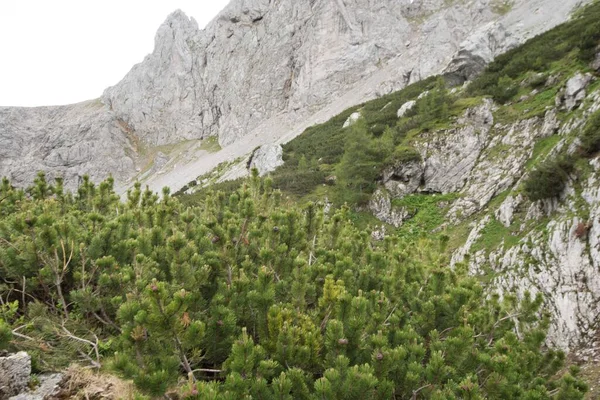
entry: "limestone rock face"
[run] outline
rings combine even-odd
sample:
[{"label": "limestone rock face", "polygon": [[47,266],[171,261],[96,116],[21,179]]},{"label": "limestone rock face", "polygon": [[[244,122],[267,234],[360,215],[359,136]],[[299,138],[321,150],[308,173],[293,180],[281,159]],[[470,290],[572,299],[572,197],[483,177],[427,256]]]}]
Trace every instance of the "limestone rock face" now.
[{"label": "limestone rock face", "polygon": [[445,193],[459,191],[465,184],[471,171],[474,167],[481,151],[485,147],[490,129],[493,125],[492,104],[491,100],[487,100],[480,106],[467,110],[457,125],[462,126],[440,134],[434,132],[429,135],[425,135],[419,150],[425,162],[424,183],[425,189],[430,192]]},{"label": "limestone rock face", "polygon": [[492,21],[479,29],[461,43],[460,48],[449,65],[443,71],[445,76],[455,85],[461,84],[468,80],[472,79],[484,70],[485,66],[495,58],[499,54],[509,49],[519,45],[519,39],[512,36],[511,32],[507,31],[503,24],[497,21]]},{"label": "limestone rock face", "polygon": [[29,108],[12,108],[0,107],[0,176],[7,176],[14,185],[23,186],[32,182],[38,171],[46,171],[49,179],[61,175],[65,180],[65,188],[74,190],[84,174],[88,174],[93,181],[97,182],[112,175],[117,181],[123,181],[134,172],[134,158],[135,148],[130,139],[130,131],[124,122],[116,119],[97,100],[68,106]]},{"label": "limestone rock face", "polygon": [[20,352],[15,354],[4,357],[0,357],[0,398],[4,399],[18,394],[26,389],[30,380],[31,370],[31,358],[26,352]]},{"label": "limestone rock face", "polygon": [[65,375],[60,373],[41,374],[37,378],[39,383],[34,390],[28,390],[15,396],[9,398],[9,400],[39,400],[54,399],[56,395],[60,392],[60,385],[65,381]]},{"label": "limestone rock face", "polygon": [[266,145],[262,146],[255,151],[251,158],[250,169],[256,168],[258,171],[260,176],[263,176],[273,171],[278,167],[284,164],[282,157],[283,155],[283,150],[281,146],[276,144]]},{"label": "limestone rock face", "polygon": [[[600,159],[596,157],[588,160],[587,176],[569,182],[560,197],[532,203],[522,194],[522,179],[527,177],[526,163],[533,157],[535,143],[552,135],[557,138],[557,143],[547,157],[564,149],[568,142],[567,137],[584,125],[587,117],[600,109],[600,94],[597,90],[581,100],[583,109],[561,123],[557,117],[556,109],[549,109],[543,117],[523,119],[511,124],[495,124],[478,156],[478,160],[467,175],[464,186],[459,190],[460,196],[450,207],[446,217],[452,223],[480,212],[464,245],[455,252],[452,258],[452,264],[465,261],[467,253],[469,269],[472,274],[489,274],[491,269],[493,277],[489,287],[492,292],[516,294],[521,299],[526,293],[543,295],[545,308],[552,314],[552,322],[547,341],[552,345],[584,357],[588,354],[600,354],[600,341],[597,336],[600,311],[600,279],[597,272],[600,267]],[[494,220],[501,223],[510,233],[493,250],[487,251],[475,246],[485,229]],[[510,191],[500,205],[492,207],[490,201],[492,197]],[[568,152],[577,150],[570,145]],[[545,217],[548,221],[539,226]]]},{"label": "limestone rock face", "polygon": [[389,224],[395,227],[400,227],[403,223],[405,221],[411,217],[410,213],[404,208],[396,209],[392,206],[390,195],[384,191],[378,189],[373,195],[369,203],[368,207],[375,217],[381,221]]},{"label": "limestone rock face", "polygon": [[600,71],[600,48],[597,53],[594,60],[591,65],[592,68],[597,71]]},{"label": "limestone rock face", "polygon": [[154,51],[132,69],[118,85],[107,89],[102,97],[104,104],[112,111],[116,117],[125,121],[132,130],[136,132],[141,140],[150,145],[161,145],[210,135],[212,133],[203,129],[204,120],[209,125],[218,118],[216,109],[203,108],[202,99],[197,99],[197,83],[200,79],[197,53],[202,45],[197,23],[179,10],[169,16],[156,33]]},{"label": "limestone rock face", "polygon": [[233,0],[204,30],[199,30],[196,22],[178,11],[170,15],[156,34],[154,51],[128,73],[121,82],[106,90],[93,111],[86,108],[89,104],[37,109],[0,109],[0,136],[5,144],[0,162],[0,173],[12,177],[18,185],[29,183],[38,169],[48,170],[53,175],[65,175],[68,185],[74,187],[81,174],[88,173],[95,182],[112,172],[122,192],[132,183],[127,180],[137,174],[139,150],[217,135],[223,150],[215,154],[199,153],[161,175],[159,167],[143,178],[154,191],[170,185],[174,191],[221,163],[245,156],[253,149],[264,144],[288,141],[313,124],[323,122],[347,108],[442,71],[464,77],[471,76],[496,55],[521,42],[564,21],[580,0],[515,0],[506,15],[493,13],[492,0],[476,0],[469,2],[450,2],[443,0],[317,0],[305,1]]},{"label": "limestone rock face", "polygon": [[512,196],[508,196],[495,213],[496,219],[502,223],[505,227],[509,227],[513,222],[513,218],[516,210],[519,206],[522,203],[523,199],[521,195],[514,196],[510,195]]}]

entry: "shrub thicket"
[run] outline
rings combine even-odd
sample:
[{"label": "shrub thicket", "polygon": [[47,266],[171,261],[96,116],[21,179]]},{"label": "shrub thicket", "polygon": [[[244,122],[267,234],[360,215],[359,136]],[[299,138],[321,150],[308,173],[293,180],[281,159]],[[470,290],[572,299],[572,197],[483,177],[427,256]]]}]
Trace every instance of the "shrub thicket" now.
[{"label": "shrub thicket", "polygon": [[526,194],[531,201],[536,201],[556,197],[561,194],[569,178],[569,174],[573,171],[574,165],[574,159],[567,156],[559,156],[558,158],[545,161],[530,173],[525,182],[524,189]]},{"label": "shrub thicket", "polygon": [[[114,194],[110,180],[96,187],[86,180],[75,195],[66,194],[39,178],[29,197],[7,184],[1,186],[0,229],[0,327],[3,346],[10,339],[9,350],[29,349],[40,367],[51,369],[78,358],[91,365],[108,365],[135,382],[140,390],[158,399],[172,386],[187,399],[318,399],[469,398],[473,399],[546,398],[581,399],[586,386],[562,369],[564,354],[543,347],[549,319],[540,317],[541,297],[486,296],[478,280],[468,275],[465,266],[449,267],[438,243],[422,239],[417,247],[391,237],[379,244],[372,243],[369,234],[352,226],[346,208],[325,213],[322,206],[311,203],[301,207],[282,202],[280,193],[272,190],[270,180],[261,181],[255,176],[229,195],[211,192],[200,207],[185,207],[165,191],[162,198],[134,187],[124,203]],[[10,338],[5,327],[8,323],[20,335]]]},{"label": "shrub thicket", "polygon": [[580,138],[581,143],[580,148],[584,155],[590,156],[599,151],[600,151],[600,111],[598,111],[591,116],[590,116],[586,124],[582,134]]}]

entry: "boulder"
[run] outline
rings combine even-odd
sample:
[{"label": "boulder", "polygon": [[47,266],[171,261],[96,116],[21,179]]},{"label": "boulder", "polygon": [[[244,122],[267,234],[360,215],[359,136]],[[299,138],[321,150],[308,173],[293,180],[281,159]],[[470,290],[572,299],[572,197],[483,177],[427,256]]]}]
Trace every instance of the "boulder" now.
[{"label": "boulder", "polygon": [[345,122],[343,126],[343,128],[345,128],[354,125],[362,116],[360,112],[355,112],[351,114]]},{"label": "boulder", "polygon": [[422,163],[419,159],[414,161],[400,163],[384,170],[383,177],[383,182],[385,187],[394,198],[399,198],[415,192],[418,189],[422,182],[424,174],[424,168]]},{"label": "boulder", "polygon": [[373,195],[368,205],[368,208],[373,214],[377,218],[381,221],[391,225],[397,228],[402,226],[403,222],[411,218],[413,216],[404,208],[396,209],[392,206],[390,196],[384,190],[378,189]]},{"label": "boulder", "polygon": [[284,164],[282,157],[283,155],[283,150],[280,144],[267,144],[269,145],[264,145],[258,148],[252,155],[249,167],[251,169],[256,168],[258,171],[260,176],[263,176],[273,171],[278,167]]},{"label": "boulder", "polygon": [[577,73],[567,81],[566,87],[562,92],[558,94],[556,101],[556,105],[570,111],[577,107],[586,95],[586,88],[592,80],[591,74],[587,73],[585,74]]},{"label": "boulder", "polygon": [[0,357],[0,399],[6,399],[18,394],[27,389],[30,380],[31,370],[31,358],[26,352],[21,352],[5,357]]},{"label": "boulder", "polygon": [[596,71],[600,72],[600,49],[598,49],[598,51],[596,55],[594,60],[591,65],[592,69],[596,70]]},{"label": "boulder", "polygon": [[498,209],[496,210],[495,215],[496,219],[502,223],[505,227],[509,227],[513,222],[513,217],[519,206],[522,202],[524,198],[520,195],[515,196],[508,196]]},{"label": "boulder", "polygon": [[418,98],[419,100],[429,95],[429,91],[428,90],[423,92],[418,96]]},{"label": "boulder", "polygon": [[397,113],[397,117],[400,118],[404,117],[405,114],[409,111],[416,105],[416,101],[414,99],[403,104],[399,109]]},{"label": "boulder", "polygon": [[61,385],[65,380],[65,376],[60,373],[51,373],[49,374],[43,374],[38,377],[39,384],[32,390],[30,390],[9,398],[9,400],[45,400],[54,398],[61,390]]}]

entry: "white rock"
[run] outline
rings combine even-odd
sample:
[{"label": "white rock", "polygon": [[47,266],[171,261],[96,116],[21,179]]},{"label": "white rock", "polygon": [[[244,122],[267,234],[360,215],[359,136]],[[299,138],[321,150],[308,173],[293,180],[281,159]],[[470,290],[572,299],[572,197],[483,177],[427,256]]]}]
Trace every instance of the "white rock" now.
[{"label": "white rock", "polygon": [[39,383],[34,390],[28,390],[15,396],[9,398],[9,400],[44,400],[56,395],[57,395],[60,390],[60,384],[64,381],[65,377],[62,373],[51,373],[49,374],[43,374],[38,376],[37,379]]},{"label": "white rock", "polygon": [[458,191],[463,188],[478,159],[480,152],[484,149],[488,139],[488,135],[493,123],[492,102],[485,99],[482,105],[467,110],[458,123],[462,127],[443,132],[432,132],[428,134],[423,134],[418,148],[425,162],[424,183],[425,189],[431,192],[445,193]]},{"label": "white rock", "polygon": [[595,71],[600,71],[600,51],[598,51],[598,52],[596,55],[594,60],[591,65],[592,69],[597,70]]},{"label": "white rock", "polygon": [[397,112],[397,116],[398,118],[402,118],[405,114],[415,106],[416,102],[415,100],[412,100],[405,103],[401,106]]},{"label": "white rock", "polygon": [[408,2],[394,0],[306,1],[234,0],[203,30],[181,12],[172,13],[156,33],[154,51],[128,73],[121,82],[105,91],[98,109],[91,112],[82,105],[36,109],[0,109],[0,137],[6,145],[0,152],[0,175],[9,175],[19,186],[31,182],[38,168],[64,175],[70,188],[74,186],[82,173],[88,173],[95,182],[112,173],[118,184],[135,175],[137,149],[218,136],[221,146],[232,145],[218,154],[202,154],[203,160],[190,162],[160,176],[149,176],[147,182],[154,191],[170,185],[175,190],[221,163],[245,156],[252,149],[263,144],[289,140],[309,126],[325,121],[349,107],[440,72],[463,50],[473,53],[472,60],[486,59],[566,20],[579,0],[516,0],[508,13],[500,17],[492,12],[488,0],[448,3],[443,0]]},{"label": "white rock", "polygon": [[580,73],[577,73],[567,81],[567,83],[564,92],[560,98],[560,103],[569,111],[575,108],[585,98],[586,94],[586,88],[592,80],[591,74],[587,73],[584,75]]},{"label": "white rock", "polygon": [[360,112],[354,112],[349,116],[343,125],[343,128],[346,128],[351,126],[355,124],[362,116]]},{"label": "white rock", "polygon": [[250,164],[250,169],[256,168],[258,171],[260,176],[263,176],[273,171],[278,167],[284,164],[282,157],[283,155],[283,148],[279,145],[264,145],[257,149],[252,156]]},{"label": "white rock", "polygon": [[401,226],[407,220],[412,217],[408,211],[403,208],[399,209],[395,209],[392,207],[390,195],[379,188],[373,195],[370,201],[368,207],[375,217],[381,221],[391,225],[397,228]]},{"label": "white rock", "polygon": [[429,96],[429,91],[425,91],[423,92],[419,95],[417,99],[419,100],[427,96],[428,94]]},{"label": "white rock", "polygon": [[495,212],[496,219],[502,223],[505,227],[509,227],[513,221],[513,217],[517,209],[523,200],[522,196],[520,195],[515,196],[509,195],[501,205]]}]

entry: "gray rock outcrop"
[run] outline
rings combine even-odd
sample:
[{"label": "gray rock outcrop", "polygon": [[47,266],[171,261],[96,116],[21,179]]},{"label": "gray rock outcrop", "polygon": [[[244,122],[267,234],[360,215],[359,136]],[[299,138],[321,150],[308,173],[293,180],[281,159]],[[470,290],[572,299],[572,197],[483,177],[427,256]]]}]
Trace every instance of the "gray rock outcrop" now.
[{"label": "gray rock outcrop", "polygon": [[6,399],[16,395],[24,391],[28,386],[30,380],[31,370],[31,357],[24,351],[4,357],[0,357],[0,399]]},{"label": "gray rock outcrop", "polygon": [[37,376],[38,384],[33,390],[28,390],[15,396],[9,398],[9,400],[40,400],[53,399],[60,391],[60,385],[65,381],[65,375],[60,373],[50,373]]},{"label": "gray rock outcrop", "polygon": [[[578,355],[600,354],[600,340],[596,339],[600,328],[600,279],[597,272],[600,267],[600,161],[597,156],[586,161],[589,165],[585,177],[569,183],[559,198],[530,202],[522,193],[522,179],[527,176],[527,162],[535,156],[539,162],[564,148],[568,136],[575,134],[585,122],[585,118],[600,109],[600,93],[596,91],[580,101],[584,109],[570,115],[567,120],[559,121],[556,109],[549,109],[543,117],[526,118],[507,125],[496,123],[480,152],[475,166],[468,172],[465,185],[459,190],[460,196],[450,207],[446,215],[448,221],[459,222],[479,211],[465,245],[456,250],[452,258],[452,265],[467,260],[471,274],[493,276],[489,289],[501,294],[510,293],[522,298],[528,293],[534,295],[541,293],[544,299],[544,306],[553,316],[547,341],[552,345]],[[490,243],[495,249],[488,250],[476,245],[491,222],[500,222],[506,229],[506,233],[498,243]],[[555,134],[556,145],[547,156],[534,154],[535,144]],[[498,205],[491,206],[491,198],[507,192],[506,198]],[[497,224],[491,228],[497,234]]]},{"label": "gray rock outcrop", "polygon": [[459,127],[446,132],[440,136],[436,131],[424,136],[424,140],[418,148],[425,163],[424,182],[425,189],[430,192],[445,193],[459,191],[466,183],[471,171],[475,166],[480,153],[486,145],[490,129],[493,125],[492,104],[491,100],[485,100],[480,106],[468,109],[458,122]]},{"label": "gray rock outcrop", "polygon": [[135,170],[135,142],[131,136],[131,131],[124,122],[114,118],[97,100],[68,106],[28,108],[16,108],[0,107],[0,175],[8,177],[14,185],[22,186],[31,183],[39,171],[46,171],[49,179],[60,175],[65,179],[66,189],[74,189],[85,173],[95,182],[101,181],[111,175],[118,181],[125,181]]},{"label": "gray rock outcrop", "polygon": [[409,111],[416,105],[416,101],[414,100],[412,100],[405,103],[401,106],[397,112],[397,117],[400,118],[404,117],[408,111]]},{"label": "gray rock outcrop", "polygon": [[281,146],[276,144],[269,145],[264,145],[257,149],[256,149],[251,158],[249,169],[257,168],[260,176],[263,176],[273,171],[278,167],[284,164],[282,157],[283,155],[283,150]]},{"label": "gray rock outcrop", "polygon": [[577,73],[567,81],[564,91],[558,94],[556,103],[558,107],[563,107],[569,111],[573,110],[586,96],[586,88],[592,80],[591,74],[587,73],[585,74]]},{"label": "gray rock outcrop", "polygon": [[599,49],[591,65],[591,68],[597,71],[600,71],[600,49]]},{"label": "gray rock outcrop", "polygon": [[503,24],[497,21],[493,21],[483,26],[461,43],[460,49],[454,56],[451,62],[445,69],[443,73],[452,85],[459,85],[469,80],[471,80],[485,69],[485,66],[501,53],[520,44],[520,40],[512,36],[511,32],[507,31]]},{"label": "gray rock outcrop", "polygon": [[407,220],[413,216],[404,208],[398,208],[393,207],[389,193],[379,189],[374,193],[369,202],[368,208],[374,216],[380,220],[397,228],[401,226]]},{"label": "gray rock outcrop", "polygon": [[414,193],[418,189],[422,182],[424,173],[423,163],[419,160],[415,161],[403,162],[385,169],[383,173],[383,185],[393,197],[398,198]]},{"label": "gray rock outcrop", "polygon": [[351,114],[344,123],[342,128],[346,128],[351,126],[357,123],[361,117],[362,116],[360,112],[355,112]]}]

